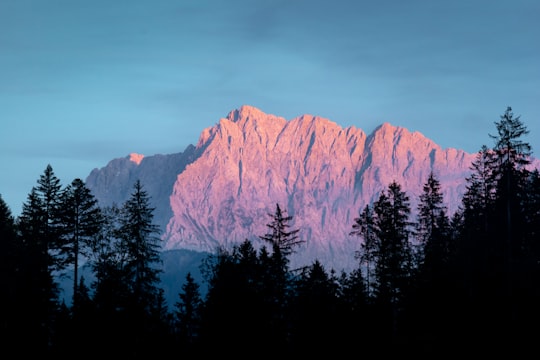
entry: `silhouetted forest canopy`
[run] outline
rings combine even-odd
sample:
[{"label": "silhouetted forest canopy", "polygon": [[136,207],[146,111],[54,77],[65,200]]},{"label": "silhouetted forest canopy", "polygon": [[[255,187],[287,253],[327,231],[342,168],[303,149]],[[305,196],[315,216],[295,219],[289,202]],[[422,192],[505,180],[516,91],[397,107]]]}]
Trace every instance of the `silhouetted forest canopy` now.
[{"label": "silhouetted forest canopy", "polygon": [[[0,320],[3,357],[13,354],[22,357],[38,354],[65,357],[121,356],[128,358],[189,354],[250,355],[262,354],[354,354],[358,356],[480,354],[514,354],[535,350],[540,332],[540,172],[530,166],[532,148],[523,138],[529,131],[509,106],[495,123],[495,134],[488,134],[494,146],[482,145],[473,164],[459,210],[449,215],[436,174],[431,173],[425,181],[416,209],[411,209],[409,197],[396,179],[388,185],[375,202],[359,210],[349,233],[360,242],[360,250],[353,255],[358,267],[350,272],[336,272],[315,259],[311,265],[298,269],[290,267],[289,258],[303,241],[298,230],[290,227],[292,217],[278,204],[268,204],[276,210],[268,214],[267,233],[258,235],[265,245],[256,249],[248,239],[229,248],[218,248],[200,264],[207,290],[204,294],[190,272],[177,290],[177,303],[167,306],[160,282],[160,230],[154,224],[150,198],[141,183],[137,180],[126,203],[101,208],[83,181],[77,178],[64,187],[49,164],[29,193],[20,215],[16,218],[0,196],[0,214],[2,314]],[[70,270],[73,275],[73,297],[67,302],[59,296],[58,278]],[[90,282],[77,272],[83,260],[94,274]]]}]

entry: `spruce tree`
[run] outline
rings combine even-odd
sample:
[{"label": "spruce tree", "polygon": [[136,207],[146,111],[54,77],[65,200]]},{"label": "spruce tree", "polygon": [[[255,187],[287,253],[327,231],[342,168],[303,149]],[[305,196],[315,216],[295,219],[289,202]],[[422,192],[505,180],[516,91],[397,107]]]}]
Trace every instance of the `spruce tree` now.
[{"label": "spruce tree", "polygon": [[17,235],[15,221],[10,209],[0,194],[0,289],[2,289],[2,306],[0,316],[0,326],[3,335],[0,338],[0,347],[4,357],[8,357],[13,354],[24,338],[22,330],[19,326],[18,314],[28,310],[20,306],[23,300],[21,291],[25,285],[20,275],[23,258],[20,239]]},{"label": "spruce tree", "polygon": [[62,186],[60,180],[56,175],[51,165],[49,163],[37,181],[36,192],[41,201],[44,218],[43,239],[46,243],[47,250],[49,254],[49,266],[51,270],[56,270],[61,271],[64,267],[60,254],[62,245],[60,227],[61,201],[63,194]]},{"label": "spruce tree", "polygon": [[495,142],[494,149],[496,160],[497,188],[494,210],[494,229],[493,238],[497,245],[497,253],[495,259],[501,266],[501,276],[495,290],[496,296],[502,300],[499,306],[503,315],[500,333],[505,333],[506,329],[516,326],[518,319],[529,315],[520,315],[521,310],[518,301],[529,297],[536,292],[529,283],[524,281],[533,270],[531,266],[535,262],[527,251],[528,224],[526,210],[530,190],[529,186],[530,172],[528,168],[530,164],[532,151],[530,144],[523,139],[529,132],[519,115],[515,117],[510,106],[500,117],[500,121],[496,122],[497,135],[489,135]]},{"label": "spruce tree", "polygon": [[179,344],[190,349],[194,348],[197,343],[200,333],[203,300],[200,293],[200,286],[199,286],[189,271],[186,276],[185,281],[181,288],[181,291],[178,295],[179,299],[175,304],[175,315],[176,331]]},{"label": "spruce tree", "polygon": [[161,259],[160,255],[161,249],[158,226],[153,223],[153,214],[154,208],[150,206],[150,198],[138,179],[134,184],[132,193],[121,209],[118,233],[121,248],[125,255],[125,260],[123,267],[126,282],[129,288],[130,294],[127,305],[127,314],[130,321],[125,323],[130,331],[126,332],[126,336],[132,330],[132,339],[126,338],[126,341],[134,341],[135,346],[134,353],[146,353],[148,344],[144,342],[145,337],[151,338],[153,334],[147,334],[149,322],[153,321],[152,316],[160,305],[158,301],[160,292],[160,287]]},{"label": "spruce tree", "polygon": [[272,214],[267,214],[273,219],[267,225],[269,232],[264,235],[260,236],[262,240],[271,244],[273,250],[279,250],[279,253],[286,258],[293,253],[295,247],[301,245],[304,241],[298,238],[299,229],[290,229],[293,216],[291,215],[287,215],[285,210],[282,210],[278,203],[276,205],[276,211]]},{"label": "spruce tree", "polygon": [[25,338],[28,343],[21,349],[31,349],[45,353],[49,352],[53,325],[52,320],[58,308],[58,287],[53,272],[53,257],[49,251],[50,241],[50,235],[45,206],[36,188],[32,188],[25,203],[23,203],[21,214],[18,219],[17,226],[21,237],[23,257],[20,265],[21,297],[21,305],[27,310],[21,313],[20,325],[25,329]]},{"label": "spruce tree", "polygon": [[102,220],[99,232],[90,239],[89,246],[90,250],[87,261],[93,271],[95,279],[90,286],[94,289],[94,294],[93,299],[101,313],[107,318],[112,317],[111,313],[118,309],[125,308],[126,299],[129,298],[128,283],[124,270],[128,255],[123,247],[118,231],[120,224],[120,210],[118,206],[115,204],[101,208],[101,214]]},{"label": "spruce tree", "polygon": [[415,265],[410,241],[411,225],[409,218],[411,210],[408,195],[401,189],[401,185],[394,180],[380,195],[373,205],[374,211],[374,225],[376,236],[375,244],[377,257],[374,270],[375,284],[375,299],[381,315],[381,321],[387,325],[386,330],[382,335],[380,340],[391,348],[398,339],[398,325],[402,307],[405,302],[405,296],[409,291]]},{"label": "spruce tree", "polygon": [[436,276],[445,271],[444,266],[448,263],[450,255],[451,247],[449,235],[449,219],[447,215],[447,209],[444,202],[439,181],[431,171],[426,182],[423,186],[423,191],[420,197],[417,210],[417,219],[415,225],[415,235],[419,248],[419,264],[426,276]]},{"label": "spruce tree", "polygon": [[99,207],[95,198],[82,180],[77,178],[73,180],[71,184],[67,186],[63,193],[60,212],[62,243],[61,252],[65,264],[73,267],[73,306],[76,307],[79,280],[78,276],[80,261],[86,259],[89,255],[91,242],[98,233],[102,223],[101,212]]},{"label": "spruce tree", "polygon": [[355,253],[355,257],[359,262],[357,270],[366,283],[367,296],[372,296],[372,292],[374,283],[373,279],[374,275],[374,268],[378,257],[377,250],[378,250],[373,207],[367,204],[359,215],[354,220],[350,234],[351,235],[360,237],[362,241],[360,244],[360,250]]},{"label": "spruce tree", "polygon": [[401,185],[393,181],[374,204],[375,222],[378,244],[377,252],[378,257],[375,269],[375,275],[377,279],[377,296],[385,301],[394,304],[398,303],[409,280],[414,266],[410,238],[411,230],[409,197],[401,189]]},{"label": "spruce tree", "polygon": [[125,265],[128,275],[129,283],[133,292],[133,301],[147,309],[152,305],[152,300],[157,291],[157,286],[159,283],[159,275],[162,271],[158,266],[161,262],[160,252],[161,246],[159,235],[159,229],[153,222],[153,213],[154,209],[150,205],[150,198],[138,179],[134,185],[130,198],[125,202],[121,210],[120,221],[120,225],[118,232],[121,239],[122,245],[126,252],[127,260]]},{"label": "spruce tree", "polygon": [[[338,297],[338,281],[332,272],[328,273],[320,261],[315,260],[312,265],[304,269],[298,280],[291,314],[292,318],[292,341],[294,353],[308,352],[314,349],[317,353],[324,352],[330,352],[334,354],[341,350],[340,345],[339,331],[340,323]],[[309,349],[314,344],[318,344],[315,348]]]},{"label": "spruce tree", "polygon": [[455,278],[452,267],[452,262],[455,247],[451,240],[450,221],[446,213],[447,209],[444,203],[440,183],[432,171],[424,184],[417,208],[417,215],[414,234],[418,248],[417,256],[418,272],[414,284],[415,291],[409,303],[409,311],[407,319],[411,333],[421,334],[434,342],[443,341],[452,336],[444,324],[449,324],[453,319],[446,314],[452,314],[456,304],[453,300],[455,289],[453,285]]}]

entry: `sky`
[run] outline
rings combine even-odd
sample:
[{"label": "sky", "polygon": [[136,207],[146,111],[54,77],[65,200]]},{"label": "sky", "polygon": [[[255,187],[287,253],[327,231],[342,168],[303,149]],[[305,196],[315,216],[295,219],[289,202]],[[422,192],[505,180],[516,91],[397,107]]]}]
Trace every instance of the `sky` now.
[{"label": "sky", "polygon": [[540,153],[540,2],[533,0],[425,0],[375,0],[371,1],[269,0],[0,0],[0,194],[15,217],[49,163],[64,187],[77,178],[84,180],[94,168],[104,167],[111,160],[136,152],[147,156],[177,153],[196,143],[202,130],[216,124],[231,111],[247,104],[289,120],[304,114],[322,116],[344,127],[355,126],[368,134],[383,122],[420,132],[444,148],[457,148],[470,152],[495,145],[489,134],[496,134],[495,124],[509,105],[530,131],[524,140],[531,144],[534,156]]}]

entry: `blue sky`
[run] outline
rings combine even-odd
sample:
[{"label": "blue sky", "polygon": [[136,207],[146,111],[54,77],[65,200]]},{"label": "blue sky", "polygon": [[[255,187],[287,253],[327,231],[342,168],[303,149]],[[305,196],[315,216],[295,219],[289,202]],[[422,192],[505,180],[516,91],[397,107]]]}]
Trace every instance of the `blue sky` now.
[{"label": "blue sky", "polygon": [[452,147],[474,152],[484,144],[493,146],[494,124],[510,105],[531,132],[526,138],[537,157],[540,151],[540,2],[534,0],[374,1],[310,0],[262,1],[240,0],[91,0],[0,0],[0,10],[0,194],[17,217],[28,194],[49,163],[65,186],[77,177],[84,180],[93,169],[105,166],[110,160],[136,152],[148,155],[182,152],[188,144],[195,144],[202,130],[215,124],[230,111],[246,104],[288,119],[305,114],[323,116],[345,127],[355,126],[369,133],[384,121],[418,131],[445,148]]}]

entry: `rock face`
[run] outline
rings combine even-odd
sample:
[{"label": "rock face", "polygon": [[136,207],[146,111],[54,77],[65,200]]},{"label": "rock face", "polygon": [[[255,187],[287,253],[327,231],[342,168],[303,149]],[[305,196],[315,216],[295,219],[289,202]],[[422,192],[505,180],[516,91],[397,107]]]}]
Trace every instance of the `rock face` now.
[{"label": "rock face", "polygon": [[264,235],[277,204],[293,217],[291,228],[300,229],[299,236],[305,242],[291,258],[292,266],[309,265],[317,258],[328,268],[349,270],[357,265],[353,254],[360,246],[360,239],[349,235],[354,219],[366,204],[373,202],[392,181],[396,180],[409,197],[413,214],[423,186],[432,170],[440,181],[449,215],[457,209],[465,189],[465,179],[470,173],[469,166],[476,156],[457,149],[443,149],[420,133],[384,123],[368,135],[356,127],[343,128],[328,119],[305,115],[290,120],[267,114],[253,107],[245,106],[231,112],[214,126],[203,130],[196,146],[189,146],[183,153],[143,157],[137,154],[113,160],[103,168],[93,170],[85,182],[102,204],[121,203],[129,196],[134,182],[138,177],[152,199],[156,223],[161,226],[165,250],[182,249],[212,252],[219,246],[227,246],[248,239],[260,246],[259,236]]},{"label": "rock face", "polygon": [[139,178],[150,197],[151,205],[154,209],[154,218],[157,225],[164,231],[169,220],[173,215],[169,201],[173,184],[175,183],[177,174],[183,172],[187,164],[194,160],[197,152],[194,146],[190,144],[184,152],[168,155],[156,155],[145,157],[140,154],[133,153],[123,158],[113,159],[104,168],[92,170],[86,180],[86,184],[96,197],[101,206],[109,206],[113,204],[121,204],[127,200],[132,192],[135,181]]}]

